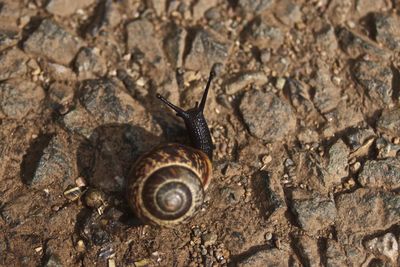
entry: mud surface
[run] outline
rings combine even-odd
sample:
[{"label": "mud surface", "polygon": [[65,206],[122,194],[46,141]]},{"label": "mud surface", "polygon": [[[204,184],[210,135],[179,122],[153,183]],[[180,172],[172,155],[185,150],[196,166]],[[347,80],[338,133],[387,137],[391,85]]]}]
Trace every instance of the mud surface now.
[{"label": "mud surface", "polygon": [[[181,1],[44,0],[24,1],[0,0],[0,265],[9,266],[399,266],[400,208],[400,149],[399,74],[400,32],[399,1],[316,0],[312,1],[283,0]],[[124,184],[132,164],[142,153],[162,142],[189,143],[183,122],[154,96],[159,93],[186,109],[194,106],[201,96],[211,67],[218,62],[221,70],[212,86],[205,112],[214,143],[213,177],[202,209],[191,221],[170,230],[143,225],[131,212],[124,197]]]}]

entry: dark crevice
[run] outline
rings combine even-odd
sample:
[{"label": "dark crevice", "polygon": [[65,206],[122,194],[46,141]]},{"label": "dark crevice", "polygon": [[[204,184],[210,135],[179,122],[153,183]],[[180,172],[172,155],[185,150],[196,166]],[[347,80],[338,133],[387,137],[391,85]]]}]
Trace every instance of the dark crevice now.
[{"label": "dark crevice", "polygon": [[228,265],[229,267],[233,267],[238,265],[238,263],[245,260],[255,254],[261,251],[266,250],[273,248],[271,245],[260,245],[258,246],[254,246],[242,253],[235,255],[231,257],[231,261]]}]

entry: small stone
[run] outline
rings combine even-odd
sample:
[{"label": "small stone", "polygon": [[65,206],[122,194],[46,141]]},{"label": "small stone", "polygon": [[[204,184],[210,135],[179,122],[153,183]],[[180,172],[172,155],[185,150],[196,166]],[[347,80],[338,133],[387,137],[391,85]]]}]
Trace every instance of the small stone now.
[{"label": "small stone", "polygon": [[84,198],[85,203],[88,207],[92,208],[97,209],[106,204],[106,197],[104,193],[99,190],[93,188],[89,188],[86,192]]},{"label": "small stone", "polygon": [[79,38],[75,37],[66,31],[53,21],[49,19],[44,19],[41,23],[38,29],[32,33],[24,43],[23,47],[26,52],[45,57],[55,62],[62,64],[67,65],[71,62],[82,45],[82,42]]},{"label": "small stone", "polygon": [[377,46],[367,38],[359,35],[345,28],[339,28],[337,32],[337,36],[339,44],[342,50],[344,50],[350,57],[355,58],[365,54],[372,55],[383,58],[387,58],[390,56],[385,51]]},{"label": "small stone", "polygon": [[318,61],[318,68],[312,76],[310,83],[315,89],[315,93],[313,99],[314,104],[320,112],[325,113],[331,111],[337,107],[340,100],[340,88],[334,85],[331,79],[331,74],[328,65],[322,61]]},{"label": "small stone", "polygon": [[9,31],[0,29],[0,51],[1,51],[17,44],[18,40],[18,33],[13,31]]},{"label": "small stone", "polygon": [[78,1],[60,0],[50,0],[46,6],[46,10],[50,13],[56,15],[65,17],[74,14],[78,9],[82,9],[94,3],[96,1],[94,0],[82,0]]},{"label": "small stone", "polygon": [[294,195],[291,205],[291,209],[295,216],[301,228],[310,233],[314,234],[330,225],[335,221],[337,214],[336,207],[334,201],[315,194],[313,195],[305,195],[304,196],[302,192],[299,196]]},{"label": "small stone", "polygon": [[379,138],[376,142],[376,147],[378,150],[378,155],[377,157],[378,159],[395,158],[395,157],[400,155],[400,145],[387,141],[383,138]]},{"label": "small stone", "polygon": [[123,90],[123,85],[118,80],[102,79],[93,79],[91,80],[86,80],[82,85],[80,89],[82,93],[79,98],[80,102],[87,111],[100,122],[105,123],[113,123],[117,122],[122,123],[127,123],[134,120],[135,116],[139,116],[144,110],[143,106],[136,102],[128,93]]},{"label": "small stone", "polygon": [[195,34],[188,53],[185,59],[184,65],[187,69],[194,70],[200,70],[203,75],[208,75],[211,68],[214,64],[219,63],[224,64],[228,56],[231,47],[231,43],[227,43],[225,39],[214,33],[210,31],[202,30],[198,30]]},{"label": "small stone", "polygon": [[325,186],[330,187],[336,185],[341,184],[342,180],[347,177],[349,173],[348,166],[348,159],[350,151],[346,144],[342,140],[338,140],[329,150],[329,159],[328,164],[326,169],[327,173],[323,175],[323,179]]},{"label": "small stone", "polygon": [[239,6],[244,9],[244,11],[248,12],[261,13],[271,7],[275,1],[273,0],[239,0],[238,3]]},{"label": "small stone", "polygon": [[358,128],[353,131],[349,132],[349,133],[346,137],[346,142],[348,143],[352,150],[357,150],[369,141],[375,137],[375,133],[373,129],[371,128]]},{"label": "small stone", "polygon": [[268,76],[263,72],[259,71],[251,72],[244,72],[236,74],[236,75],[224,82],[223,86],[225,89],[226,93],[230,95],[234,94],[238,92],[242,89],[248,86],[252,85],[256,85],[260,86],[266,84],[269,80]]},{"label": "small stone", "polygon": [[216,0],[211,0],[207,1],[202,1],[196,2],[192,8],[193,18],[194,21],[198,20],[203,17],[204,13],[208,10],[210,9],[218,3],[218,1]]},{"label": "small stone", "polygon": [[339,243],[331,239],[327,239],[326,252],[326,266],[329,267],[338,267],[347,266],[347,258],[345,252],[341,247]]},{"label": "small stone", "polygon": [[394,137],[399,137],[400,135],[400,109],[396,108],[397,109],[388,110],[384,110],[377,123],[377,128],[381,131],[390,135]]},{"label": "small stone", "polygon": [[215,244],[217,240],[218,237],[217,234],[209,232],[210,233],[207,233],[203,235],[202,236],[202,241],[205,247],[208,247]]},{"label": "small stone", "polygon": [[[49,137],[47,136],[39,136],[37,140],[31,146],[33,152],[36,149],[43,149],[43,152],[37,163],[37,166],[33,173],[29,172],[30,164],[32,164],[30,154],[26,155],[22,164],[23,174],[22,178],[25,183],[31,186],[38,187],[44,187],[54,183],[61,184],[68,181],[76,176],[75,162],[73,157],[71,158],[70,144],[60,136]],[[47,144],[44,148],[42,147],[47,141]]]},{"label": "small stone", "polygon": [[319,44],[321,48],[321,50],[327,51],[328,53],[332,54],[338,49],[338,45],[337,40],[335,34],[334,28],[331,24],[326,24],[318,30],[315,34],[317,44]]},{"label": "small stone", "polygon": [[393,90],[392,87],[393,74],[390,68],[386,66],[373,61],[367,61],[361,60],[356,62],[353,69],[354,75],[359,84],[363,87],[365,91],[372,100],[377,100],[381,101],[386,104],[391,102]]},{"label": "small stone", "polygon": [[389,9],[391,4],[384,0],[362,0],[364,1],[359,1],[355,2],[355,12],[356,10],[358,16],[361,17],[362,17],[372,12],[374,12],[385,9]]},{"label": "small stone", "polygon": [[294,24],[297,23],[301,22],[302,18],[302,13],[300,9],[300,5],[295,2],[296,1],[290,0],[284,0],[279,2],[279,5],[277,5],[277,8],[274,13],[275,13],[275,17],[287,26],[293,27]]},{"label": "small stone", "polygon": [[70,103],[71,105],[74,95],[74,89],[70,86],[60,82],[56,82],[51,84],[48,90],[48,94],[50,102],[53,108],[58,110],[60,111],[65,110]]},{"label": "small stone", "polygon": [[302,263],[304,263],[306,267],[307,266],[313,267],[317,267],[321,266],[320,257],[319,253],[318,240],[309,237],[305,235],[303,235],[295,239],[296,243],[297,244],[295,244],[299,252],[302,259]]},{"label": "small stone", "polygon": [[253,266],[264,266],[285,267],[290,266],[290,259],[289,254],[286,250],[282,250],[275,248],[267,250],[261,250],[253,254],[252,254],[239,262],[238,262],[236,266],[240,267]]},{"label": "small stone", "polygon": [[372,190],[361,188],[353,192],[340,195],[336,200],[336,205],[338,210],[338,214],[336,222],[336,228],[340,236],[345,236],[356,233],[370,233],[372,232],[386,229],[400,222],[400,196],[396,193],[389,192],[378,190]]},{"label": "small stone", "polygon": [[372,252],[378,257],[382,255],[390,260],[392,264],[396,264],[399,254],[399,248],[397,240],[393,233],[388,233],[384,235],[379,237],[374,238],[366,242],[366,248]]},{"label": "small stone", "polygon": [[377,42],[382,44],[388,48],[392,50],[400,50],[400,31],[398,27],[400,23],[399,17],[395,14],[375,13],[374,18],[376,34],[376,38]]},{"label": "small stone", "polygon": [[158,39],[153,25],[149,20],[145,19],[139,19],[131,22],[127,24],[126,28],[127,34],[127,48],[129,53],[132,53],[133,58],[143,58],[145,62],[149,63],[150,72],[150,76],[158,83],[164,81],[167,76],[167,69],[166,62],[162,48],[162,44],[159,37]]},{"label": "small stone", "polygon": [[398,189],[400,186],[400,160],[396,158],[388,158],[381,160],[376,161],[374,160],[368,160],[365,164],[361,172],[360,172],[358,180],[363,187],[373,188],[377,188],[382,187],[392,190]]},{"label": "small stone", "polygon": [[264,93],[256,90],[252,90],[245,93],[243,97],[239,108],[245,123],[251,134],[265,141],[275,141],[284,139],[286,136],[294,131],[296,127],[296,119],[289,104],[283,101],[272,93]]},{"label": "small stone", "polygon": [[58,255],[54,254],[50,254],[52,255],[48,256],[48,259],[43,266],[46,267],[63,267],[64,265],[62,264],[60,259]]},{"label": "small stone", "polygon": [[48,75],[50,79],[60,81],[76,80],[76,75],[71,68],[56,63],[46,62],[46,64],[41,64],[44,65],[44,72]]},{"label": "small stone", "polygon": [[79,52],[74,63],[76,71],[78,72],[81,79],[85,79],[92,78],[95,76],[101,77],[104,76],[107,71],[106,63],[104,59],[100,56],[97,49],[94,49],[86,47]]},{"label": "small stone", "polygon": [[177,25],[173,24],[169,28],[165,38],[164,37],[163,46],[164,50],[169,61],[175,68],[181,68],[183,64],[183,58],[187,33],[186,29]]},{"label": "small stone", "polygon": [[284,38],[285,34],[283,30],[274,23],[262,17],[258,17],[248,23],[244,29],[242,33],[243,38],[247,40],[260,49],[268,49],[266,48],[276,49],[280,47],[284,42]]},{"label": "small stone", "polygon": [[20,77],[27,74],[28,70],[27,63],[29,59],[22,51],[17,48],[12,48],[5,51],[0,54],[0,81],[3,80]]},{"label": "small stone", "polygon": [[45,96],[43,89],[39,86],[34,83],[27,81],[14,79],[0,84],[0,118],[9,117],[7,118],[20,120],[27,116],[31,116],[40,112],[40,105]]}]

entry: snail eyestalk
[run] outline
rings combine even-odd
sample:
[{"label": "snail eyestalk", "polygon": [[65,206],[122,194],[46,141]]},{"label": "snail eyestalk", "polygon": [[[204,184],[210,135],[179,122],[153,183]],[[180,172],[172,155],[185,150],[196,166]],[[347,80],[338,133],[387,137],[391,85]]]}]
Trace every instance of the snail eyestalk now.
[{"label": "snail eyestalk", "polygon": [[173,104],[166,99],[162,96],[159,94],[157,94],[156,97],[161,100],[161,101],[172,109],[177,113],[177,116],[185,117],[189,117],[188,116],[187,112]]}]

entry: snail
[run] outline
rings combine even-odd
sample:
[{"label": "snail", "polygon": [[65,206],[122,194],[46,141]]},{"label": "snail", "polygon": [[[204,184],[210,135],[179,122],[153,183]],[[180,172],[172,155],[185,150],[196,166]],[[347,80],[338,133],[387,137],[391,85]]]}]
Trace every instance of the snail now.
[{"label": "snail", "polygon": [[210,183],[212,172],[212,158],[213,146],[210,132],[203,113],[211,82],[215,75],[214,67],[210,73],[200,104],[197,101],[195,107],[186,111],[176,106],[157,93],[157,98],[177,113],[175,114],[184,120],[193,147],[175,143],[169,143],[161,145],[141,156],[134,164],[130,172],[127,188],[127,202],[139,219],[148,224],[169,227],[188,221],[199,209],[203,203],[205,191]]}]

